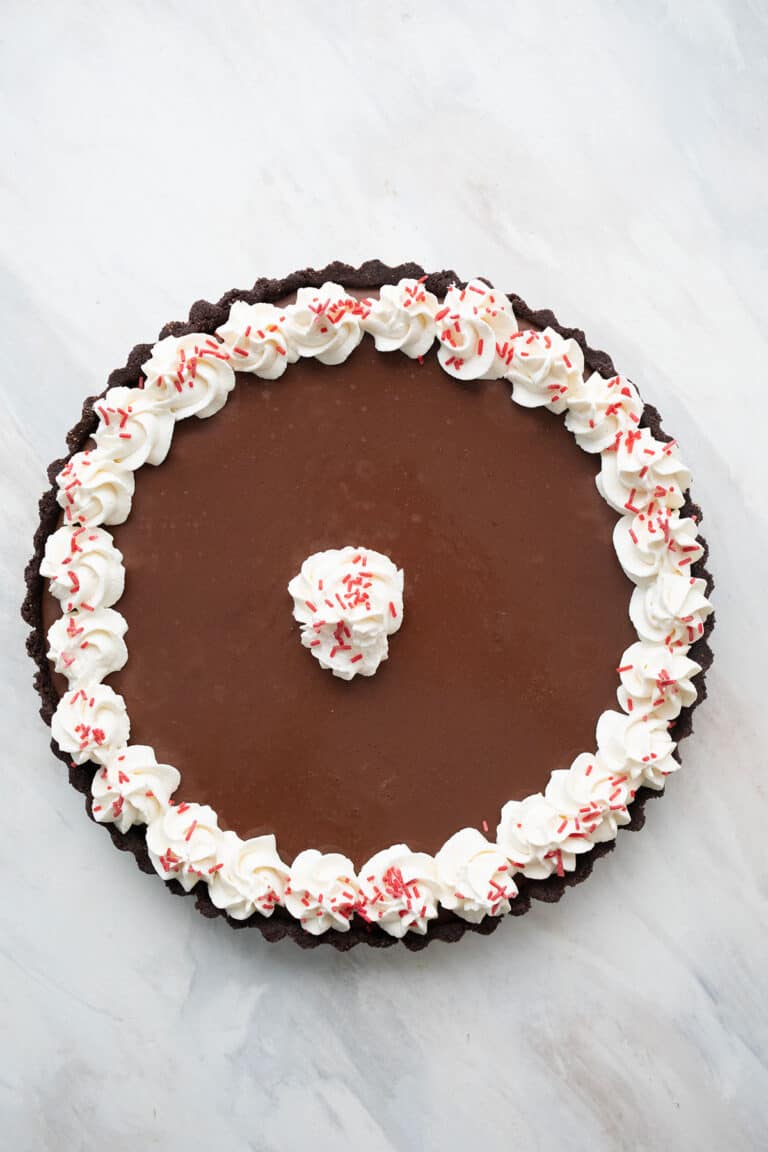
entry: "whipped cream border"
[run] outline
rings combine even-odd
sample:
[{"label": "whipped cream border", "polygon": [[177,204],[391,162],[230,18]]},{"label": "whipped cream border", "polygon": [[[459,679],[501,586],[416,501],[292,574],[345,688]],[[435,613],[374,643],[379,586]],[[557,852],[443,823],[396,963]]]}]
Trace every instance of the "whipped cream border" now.
[{"label": "whipped cream border", "polygon": [[[380,351],[399,351],[419,361],[437,341],[440,366],[456,379],[507,379],[515,403],[546,407],[564,418],[581,449],[602,456],[596,488],[619,515],[613,540],[621,565],[634,586],[630,616],[639,638],[618,661],[620,711],[607,711],[597,719],[596,752],[578,755],[569,769],[553,772],[544,792],[503,805],[494,843],[476,829],[461,829],[432,857],[399,844],[378,854],[357,872],[345,857],[306,849],[289,868],[279,857],[273,838],[242,839],[218,828],[216,813],[207,807],[171,802],[179,772],[155,761],[153,749],[129,746],[129,720],[124,701],[96,678],[71,676],[53,720],[60,750],[99,765],[92,787],[99,822],[113,822],[122,830],[146,824],[149,855],[158,874],[189,889],[206,882],[216,905],[239,920],[283,907],[315,936],[332,927],[345,932],[355,915],[398,938],[409,932],[424,934],[441,906],[472,922],[506,912],[516,895],[515,872],[536,880],[573,871],[579,854],[614,837],[630,819],[628,808],[640,786],[659,789],[678,766],[668,728],[697,695],[691,679],[701,670],[687,655],[711,610],[703,580],[688,577],[688,568],[704,554],[693,521],[677,515],[691,478],[671,442],[662,442],[638,427],[644,407],[632,383],[621,376],[584,378],[581,347],[552,329],[519,329],[509,298],[478,280],[449,288],[442,303],[423,288],[423,280],[403,279],[379,298],[358,300],[333,283],[298,290],[296,303],[285,307],[236,301],[214,339],[207,333],[165,338],[154,345],[138,390],[110,389],[97,408],[96,448],[65,464],[56,480],[66,523],[48,538],[43,568],[68,629],[77,633],[85,614],[111,607],[125,575],[121,554],[113,550],[103,601],[78,603],[78,551],[61,546],[83,531],[113,547],[106,524],[123,523],[130,511],[136,468],[161,463],[171,444],[173,422],[193,415],[206,419],[222,407],[235,384],[234,369],[273,381],[302,356],[332,365],[344,362],[367,333]],[[100,721],[94,739],[88,708],[101,701]],[[114,611],[116,643],[121,641],[127,623]],[[88,669],[99,662],[82,659],[71,667]]]}]

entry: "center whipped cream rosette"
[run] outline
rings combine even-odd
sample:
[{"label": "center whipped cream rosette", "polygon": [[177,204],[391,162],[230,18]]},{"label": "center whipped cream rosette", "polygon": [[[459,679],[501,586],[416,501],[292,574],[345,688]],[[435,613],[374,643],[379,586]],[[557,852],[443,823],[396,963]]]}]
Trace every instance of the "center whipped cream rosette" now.
[{"label": "center whipped cream rosette", "polygon": [[403,574],[388,557],[370,549],[348,546],[341,549],[331,549],[309,556],[287,588],[294,602],[293,615],[301,626],[301,640],[324,669],[330,669],[339,679],[350,680],[356,675],[372,676],[388,655],[388,637],[400,628],[403,617]]}]

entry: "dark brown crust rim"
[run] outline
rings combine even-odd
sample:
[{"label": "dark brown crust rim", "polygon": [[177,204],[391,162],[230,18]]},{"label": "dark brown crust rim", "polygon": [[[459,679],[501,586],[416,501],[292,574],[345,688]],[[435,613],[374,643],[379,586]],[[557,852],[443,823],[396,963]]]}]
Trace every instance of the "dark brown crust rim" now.
[{"label": "dark brown crust rim", "polygon": [[[199,332],[213,333],[227,318],[231,304],[238,299],[252,303],[277,301],[304,286],[320,287],[328,279],[356,289],[374,288],[408,277],[420,278],[426,274],[415,262],[390,267],[375,259],[355,268],[336,261],[321,270],[304,269],[279,280],[258,279],[251,290],[230,290],[216,304],[200,300],[191,307],[188,321],[168,323],[158,337]],[[70,456],[81,449],[97,425],[93,407],[97,396],[85,400],[81,418],[67,435],[68,456],[52,462],[47,470],[51,487],[40,499],[40,522],[34,537],[34,554],[25,571],[26,593],[21,615],[31,629],[26,647],[36,666],[34,684],[41,697],[40,715],[49,726],[59,698],[52,681],[42,623],[43,582],[39,571],[46,539],[56,527],[59,514],[54,480]],[[348,933],[331,930],[321,936],[311,936],[283,909],[276,909],[271,919],[255,916],[246,921],[233,921],[212,904],[205,885],[193,890],[197,909],[207,917],[224,916],[233,928],[257,927],[267,941],[276,941],[287,935],[304,949],[326,943],[343,952],[360,943],[386,948],[399,942],[376,926],[353,920]],[[529,910],[532,900],[558,902],[566,889],[582,881],[591,873],[595,860],[613,849],[615,841],[608,841],[577,858],[574,872],[537,881],[516,877],[520,895],[512,902],[511,915],[520,916]],[[517,295],[509,294],[517,317],[541,327],[551,326],[563,336],[574,338],[583,350],[587,367],[607,377],[617,374],[607,353],[589,348],[582,330],[561,326],[550,310],[532,310]],[[467,930],[490,935],[502,918],[489,916],[475,926],[442,909],[425,936],[407,934],[401,943],[415,952],[434,940],[457,941]],[[701,665],[696,702],[678,715],[672,734],[678,742],[693,731],[693,711],[706,697],[706,674],[714,658],[708,641],[715,621],[712,614],[706,622],[703,636],[691,647],[691,657]],[[134,827],[124,834],[110,823],[106,826],[117,849],[132,852],[141,871],[154,874],[142,828]],[[136,385],[153,345],[143,343],[133,348],[124,367],[111,372],[106,387]],[[86,810],[92,819],[90,789],[94,765],[75,766],[52,739],[52,750],[69,768],[69,783],[86,796]],[[645,802],[664,793],[641,788],[634,802],[626,830],[639,831],[645,820]],[[425,288],[441,297],[451,284],[465,285],[452,271],[428,274]],[[646,404],[640,423],[661,441],[669,441],[656,409]],[[708,595],[715,584],[707,568],[708,548],[703,538],[704,554],[692,568],[692,574],[705,579]],[[681,514],[701,519],[700,508],[687,497]],[[165,883],[173,894],[187,895],[176,880]]]}]

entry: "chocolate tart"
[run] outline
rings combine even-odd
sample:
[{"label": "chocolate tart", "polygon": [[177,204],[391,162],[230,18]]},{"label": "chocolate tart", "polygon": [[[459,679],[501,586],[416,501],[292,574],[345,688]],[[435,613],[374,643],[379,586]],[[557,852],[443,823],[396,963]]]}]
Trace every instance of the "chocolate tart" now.
[{"label": "chocolate tart", "polygon": [[[334,367],[301,357],[274,383],[236,372],[237,388],[213,419],[181,421],[166,461],[137,475],[132,517],[111,529],[129,574],[118,607],[128,621],[129,662],[105,679],[129,703],[132,744],[147,744],[182,773],[174,802],[210,804],[223,827],[249,838],[274,831],[287,862],[307,846],[346,852],[358,870],[370,855],[400,840],[429,855],[464,824],[488,832],[505,802],[544,791],[549,776],[593,744],[596,719],[615,705],[617,656],[636,639],[626,611],[632,587],[610,544],[616,515],[594,491],[601,455],[577,450],[565,428],[547,410],[510,404],[508,379],[453,379],[434,357],[379,353],[368,338]],[[331,546],[369,543],[392,556],[406,573],[405,619],[385,665],[371,679],[344,683],[319,668],[298,643],[285,587],[307,554]],[[159,338],[215,333],[226,324],[233,303],[290,305],[299,290],[336,282],[354,299],[375,298],[380,287],[412,279],[441,300],[459,281],[453,272],[426,274],[414,263],[392,268],[374,260],[356,268],[337,263],[227,293],[218,303],[196,302],[187,321],[167,324]],[[63,522],[56,481],[69,460],[90,445],[100,417],[94,396],[67,437],[68,456],[50,464],[23,607],[43,720],[50,724],[68,682],[49,663],[45,634],[58,615],[40,572],[47,541]],[[283,906],[237,921],[215,906],[202,882],[192,890],[204,916],[225,915],[233,927],[256,926],[268,941],[289,936],[302,946],[388,946],[398,941],[373,920],[353,915],[348,928],[312,935]],[[576,856],[573,869],[535,880],[517,870],[510,914],[522,915],[535,899],[552,902],[589,874],[596,859],[614,848],[611,838]],[[586,376],[616,377],[610,357],[587,346],[583,333],[509,295],[520,330],[551,331],[581,348]],[[473,924],[442,905],[425,934],[401,937],[410,949],[494,930],[502,917],[490,914]],[[695,696],[670,722],[675,743],[691,733],[693,711],[705,696],[713,615],[708,614],[687,655],[700,666]],[[133,853],[140,870],[154,872],[143,828],[107,824],[115,846]],[[108,389],[138,386],[154,348],[140,344],[108,379]],[[94,762],[78,764],[53,741],[92,818]],[[646,800],[663,793],[639,786],[629,809],[629,831],[643,826]],[[644,404],[638,425],[661,444],[670,443],[655,409]],[[711,592],[706,544],[688,571]],[[700,511],[686,492],[678,515],[700,521]],[[187,894],[172,878],[170,891]]]}]

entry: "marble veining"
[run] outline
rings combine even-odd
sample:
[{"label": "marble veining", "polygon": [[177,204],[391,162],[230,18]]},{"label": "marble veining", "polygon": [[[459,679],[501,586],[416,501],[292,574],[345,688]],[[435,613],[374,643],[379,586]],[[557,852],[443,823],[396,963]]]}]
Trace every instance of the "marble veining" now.
[{"label": "marble veining", "polygon": [[[460,2],[317,6],[129,0],[113,5],[6,2],[0,44],[0,330],[0,454],[3,476],[0,626],[4,896],[0,904],[0,1129],[13,1152],[197,1148],[422,1150],[445,1149],[759,1149],[768,1145],[766,827],[763,591],[768,584],[764,402],[768,11],[760,0],[700,0],[532,5],[489,0],[482,12]],[[692,468],[717,581],[715,663],[682,771],[637,836],[620,834],[617,850],[562,902],[451,947],[307,953],[204,920],[115,850],[68,785],[38,715],[18,608],[45,465],[59,453],[84,395],[97,391],[128,350],[201,297],[338,256],[354,263],[372,255],[487,276],[584,329],[662,410]]]}]

